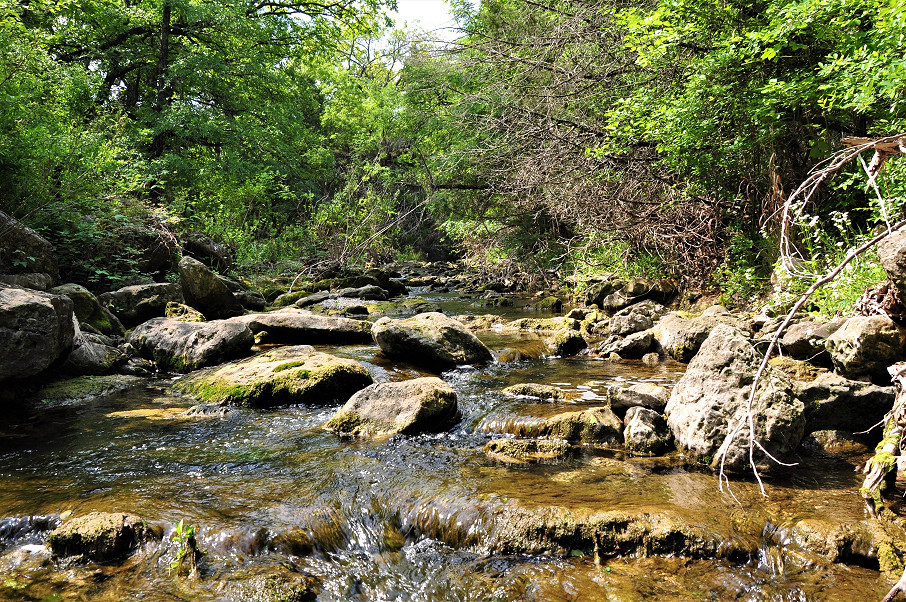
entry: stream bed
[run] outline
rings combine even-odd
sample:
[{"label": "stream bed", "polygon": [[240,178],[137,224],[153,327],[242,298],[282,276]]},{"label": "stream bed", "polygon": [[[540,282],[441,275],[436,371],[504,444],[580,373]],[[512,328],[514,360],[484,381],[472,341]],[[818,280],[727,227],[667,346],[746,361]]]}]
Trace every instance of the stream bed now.
[{"label": "stream bed", "polygon": [[[803,455],[799,467],[769,480],[765,499],[752,481],[733,481],[731,493],[719,490],[717,477],[685,466],[676,454],[655,458],[632,456],[619,449],[582,448],[567,459],[518,464],[489,459],[483,448],[511,421],[603,404],[607,387],[650,381],[669,388],[682,375],[682,364],[612,363],[580,356],[499,362],[481,368],[461,367],[441,375],[456,391],[463,419],[450,433],[355,440],[341,438],[320,428],[340,406],[285,406],[267,410],[241,408],[205,416],[186,416],[193,401],[171,394],[168,379],[152,380],[118,393],[70,404],[37,404],[26,411],[5,416],[0,442],[0,600],[267,600],[248,585],[267,575],[307,575],[319,582],[317,600],[879,600],[890,587],[869,560],[838,564],[798,547],[789,534],[796,523],[847,525],[864,519],[855,464],[865,456]],[[633,550],[629,555],[607,556],[587,547],[519,551],[505,541],[511,515],[545,517],[550,510],[583,518],[604,512],[624,512],[634,516],[665,515],[719,538],[737,553],[699,559]],[[57,565],[42,548],[49,531],[67,517],[94,511],[128,512],[160,525],[164,535],[119,565]],[[426,375],[417,368],[385,359],[375,345],[321,346],[317,349],[363,362],[378,383]],[[198,544],[205,554],[197,576],[173,575],[173,531],[179,520],[198,527]],[[500,393],[505,386],[527,382],[554,384],[567,393],[565,401],[536,403]],[[478,335],[494,350],[539,348],[538,336],[488,332]]]}]

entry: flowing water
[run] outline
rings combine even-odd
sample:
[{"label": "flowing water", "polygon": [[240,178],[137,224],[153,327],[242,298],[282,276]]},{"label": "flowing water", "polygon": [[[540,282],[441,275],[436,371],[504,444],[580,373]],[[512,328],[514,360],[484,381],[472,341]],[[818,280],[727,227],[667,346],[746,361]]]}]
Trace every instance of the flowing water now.
[{"label": "flowing water", "polygon": [[[734,501],[711,474],[684,468],[678,458],[635,458],[617,449],[585,448],[564,460],[517,464],[489,460],[483,446],[520,420],[601,404],[607,387],[645,381],[670,386],[682,375],[680,364],[609,363],[590,359],[542,358],[455,369],[442,375],[457,392],[463,420],[451,433],[363,440],[342,439],[319,427],[340,407],[285,406],[266,411],[239,409],[209,416],[185,416],[191,401],[170,394],[167,380],[151,381],[127,391],[67,405],[41,405],[5,417],[0,442],[0,600],[252,600],[247,587],[257,575],[308,574],[321,580],[319,600],[879,600],[888,587],[870,561],[836,565],[793,544],[791,527],[806,519],[819,523],[850,524],[863,519],[853,458],[805,457],[802,466],[769,482],[766,500],[751,482],[733,482]],[[542,512],[559,507],[580,518],[602,512],[663,513],[713,534],[749,553],[706,559],[648,556],[636,549],[630,556],[603,558],[587,547],[516,553],[501,540],[512,512]],[[161,526],[165,535],[120,565],[57,565],[40,546],[61,518],[95,511],[129,512]],[[206,553],[197,576],[175,575],[170,568],[175,548],[170,535],[179,521],[198,526],[200,548]],[[321,348],[363,362],[378,382],[422,376],[419,369],[384,359],[374,345]],[[522,382],[553,383],[568,393],[566,402],[538,403],[502,395],[500,388]],[[521,349],[531,358],[541,348],[537,337],[488,333],[483,337],[494,350]]]}]

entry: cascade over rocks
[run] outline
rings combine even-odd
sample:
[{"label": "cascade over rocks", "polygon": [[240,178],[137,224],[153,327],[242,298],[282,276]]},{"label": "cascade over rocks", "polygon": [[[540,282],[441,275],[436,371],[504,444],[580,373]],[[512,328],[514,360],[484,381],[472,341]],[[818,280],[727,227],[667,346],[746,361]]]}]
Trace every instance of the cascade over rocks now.
[{"label": "cascade over rocks", "polygon": [[207,322],[185,322],[164,318],[155,318],[140,325],[131,332],[127,340],[136,350],[138,354],[153,361],[162,369],[186,372],[248,355],[254,342],[254,335],[245,324],[223,320]]},{"label": "cascade over rocks", "polygon": [[431,312],[421,314],[402,320],[393,320],[389,318],[381,318],[372,326],[372,336],[385,354],[431,369],[447,369],[462,364],[486,363],[493,360],[493,356],[487,347],[461,323],[440,313]]},{"label": "cascade over rocks", "polygon": [[52,244],[36,232],[5,212],[0,211],[0,274],[46,274],[50,281],[49,286],[59,282],[59,268]]},{"label": "cascade over rocks", "polygon": [[456,395],[450,385],[437,377],[425,377],[399,382],[373,384],[355,393],[337,413],[324,426],[338,433],[351,435],[412,434],[423,432],[438,432],[446,430],[455,424],[460,418]]},{"label": "cascade over rocks", "polygon": [[294,308],[286,308],[274,312],[249,314],[233,318],[227,321],[246,325],[255,334],[267,332],[266,342],[282,344],[332,344],[363,343],[372,341],[372,323],[347,318],[326,316],[308,311]]},{"label": "cascade over rocks", "polygon": [[887,381],[887,368],[893,364],[906,358],[906,329],[898,325],[885,315],[873,316],[855,316],[849,319],[826,340],[826,348],[830,355],[835,368],[844,375],[852,377],[865,376],[877,377]]},{"label": "cascade over rocks", "polygon": [[180,284],[186,303],[202,312],[207,317],[217,319],[234,317],[244,314],[244,308],[222,280],[202,263],[190,257],[183,257],[179,263]]},{"label": "cascade over rocks", "polygon": [[309,344],[273,349],[247,359],[225,365],[215,369],[196,372],[179,381],[175,388],[191,395],[206,404],[224,404],[263,407],[292,403],[305,404],[323,404],[338,400],[347,400],[349,396],[370,384],[372,379],[366,368],[356,361],[317,352]]},{"label": "cascade over rocks", "polygon": [[36,375],[47,368],[72,348],[75,332],[75,322],[72,302],[67,296],[49,294],[29,289],[23,289],[0,285],[0,372],[0,381],[11,378],[22,378]]},{"label": "cascade over rocks", "polygon": [[[668,422],[679,449],[697,458],[711,460],[711,469],[719,469],[717,454],[731,428],[742,420],[748,403],[750,388],[762,359],[741,331],[726,324],[719,324],[713,329],[683,376],[675,386],[665,410]],[[760,379],[753,405],[756,438],[771,454],[781,459],[795,450],[803,436],[805,425],[805,406],[797,397],[792,381],[784,374],[768,366]],[[731,471],[745,471],[749,466],[748,429],[743,429],[728,450],[725,468]],[[763,462],[766,458],[756,450],[756,462]]]},{"label": "cascade over rocks", "polygon": [[177,284],[169,283],[153,283],[149,284],[127,286],[114,291],[101,294],[98,299],[107,306],[126,327],[133,327],[152,318],[163,317],[168,303],[184,303],[181,287]]}]

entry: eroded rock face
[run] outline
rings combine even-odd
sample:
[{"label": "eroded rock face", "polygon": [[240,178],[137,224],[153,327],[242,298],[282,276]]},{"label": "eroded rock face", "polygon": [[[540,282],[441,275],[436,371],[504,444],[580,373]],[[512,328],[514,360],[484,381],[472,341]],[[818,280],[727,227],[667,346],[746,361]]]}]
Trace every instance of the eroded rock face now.
[{"label": "eroded rock face", "polygon": [[653,340],[653,333],[649,330],[630,334],[624,338],[613,336],[599,345],[597,351],[601,355],[608,356],[615,353],[624,359],[639,359],[649,352],[652,346]]},{"label": "eroded rock face", "polygon": [[683,363],[689,363],[696,354],[713,329],[720,324],[728,324],[743,332],[747,331],[746,326],[720,306],[709,308],[700,316],[690,319],[686,319],[674,314],[669,314],[663,317],[651,330],[654,337],[666,354]]},{"label": "eroded rock face", "polygon": [[[673,390],[665,411],[670,428],[680,449],[694,457],[711,461],[714,470],[720,465],[716,457],[730,430],[742,420],[749,399],[750,387],[762,359],[741,331],[724,324],[715,327]],[[803,436],[805,424],[805,406],[797,397],[789,377],[769,366],[761,378],[753,405],[757,440],[775,457],[782,458],[795,450]],[[725,467],[729,470],[744,471],[748,465],[748,431],[744,428],[729,447]],[[756,453],[756,462],[764,462],[764,456]]]},{"label": "eroded rock face", "polygon": [[87,515],[71,519],[53,531],[48,538],[48,543],[54,556],[60,558],[71,558],[78,561],[104,562],[123,559],[134,551],[139,542],[147,535],[143,520],[135,516],[119,513],[105,513],[95,512]]},{"label": "eroded rock face", "polygon": [[52,284],[59,281],[59,269],[57,260],[50,242],[22,223],[4,212],[0,211],[0,274],[14,274],[37,273],[47,274]]},{"label": "eroded rock face", "polygon": [[326,316],[294,308],[287,308],[269,313],[250,314],[230,319],[229,322],[245,324],[254,334],[267,332],[267,343],[290,344],[337,344],[370,342],[372,338],[372,323],[347,318]]},{"label": "eroded rock face", "polygon": [[33,376],[43,371],[72,348],[75,331],[73,304],[68,297],[40,292],[30,289],[22,289],[0,285],[0,372],[0,380]]},{"label": "eroded rock face", "polygon": [[655,321],[667,313],[666,308],[657,302],[646,300],[617,312],[610,320],[608,324],[608,333],[619,336],[625,336],[651,328]]},{"label": "eroded rock face", "polygon": [[239,316],[244,313],[244,308],[222,280],[202,263],[188,256],[182,258],[179,263],[180,283],[183,295],[187,304],[197,309],[210,318],[218,319]]},{"label": "eroded rock face", "polygon": [[79,284],[70,283],[51,289],[52,293],[69,297],[73,302],[75,315],[83,329],[99,333],[108,336],[117,336],[121,337],[125,335],[125,329],[118,319],[108,309],[103,306],[95,295]]},{"label": "eroded rock face", "polygon": [[129,286],[110,292],[102,294],[98,297],[128,328],[157,317],[164,317],[168,302],[183,303],[184,299],[179,285],[170,283],[154,283],[150,284]]},{"label": "eroded rock face", "polygon": [[356,361],[318,352],[308,344],[274,349],[244,360],[190,375],[175,385],[178,390],[185,392],[206,404],[222,404],[264,407],[291,403],[304,404],[324,404],[339,400],[344,401],[354,393],[371,384],[372,379],[366,368]]},{"label": "eroded rock face", "polygon": [[404,320],[380,319],[372,326],[372,336],[385,354],[431,369],[443,370],[462,364],[486,363],[494,360],[490,350],[462,324],[440,313],[431,312],[417,315]]},{"label": "eroded rock face", "polygon": [[440,432],[452,427],[460,418],[455,391],[446,383],[437,377],[427,377],[398,382],[373,384],[355,393],[325,426],[340,434],[360,435],[393,434],[397,433],[412,434],[423,432]]},{"label": "eroded rock face", "polygon": [[651,454],[660,454],[669,450],[672,436],[664,416],[653,410],[638,406],[629,408],[624,419],[625,428],[623,433],[624,443],[627,449],[636,453]]},{"label": "eroded rock face", "polygon": [[849,319],[826,340],[826,347],[836,369],[847,376],[874,376],[882,378],[886,377],[889,366],[906,358],[906,329],[899,326],[886,316],[856,316]]},{"label": "eroded rock face", "polygon": [[186,372],[248,355],[254,342],[254,335],[245,324],[222,320],[202,323],[181,321],[164,318],[155,318],[144,323],[135,328],[127,339],[140,355],[155,362],[162,369]]},{"label": "eroded rock face", "polygon": [[569,455],[572,449],[567,442],[560,440],[514,439],[501,439],[490,441],[485,447],[485,452],[492,459],[503,462],[516,463],[561,459]]}]

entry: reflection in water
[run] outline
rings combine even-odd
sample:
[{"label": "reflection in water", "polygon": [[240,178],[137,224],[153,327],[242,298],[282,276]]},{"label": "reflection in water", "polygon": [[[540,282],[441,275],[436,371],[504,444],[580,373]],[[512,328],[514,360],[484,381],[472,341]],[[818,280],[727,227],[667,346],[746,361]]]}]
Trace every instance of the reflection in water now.
[{"label": "reflection in water", "polygon": [[[712,475],[683,469],[677,458],[636,458],[616,449],[585,448],[561,461],[519,465],[495,462],[483,454],[497,421],[528,419],[601,404],[610,387],[648,381],[670,387],[679,376],[677,364],[647,367],[637,362],[613,364],[596,360],[539,358],[450,371],[443,376],[456,389],[464,418],[452,433],[362,440],[340,439],[320,427],[338,407],[281,407],[266,411],[238,409],[223,416],[185,416],[190,401],[169,395],[166,381],[78,404],[11,417],[0,438],[0,518],[0,553],[1,599],[168,600],[243,599],[251,575],[278,572],[318,576],[323,600],[639,600],[736,599],[740,600],[859,599],[878,597],[887,589],[874,570],[832,564],[798,549],[790,542],[789,526],[805,519],[841,524],[862,519],[857,478],[847,461],[802,468],[771,483],[767,500],[747,481],[732,485],[742,507],[720,492]],[[506,553],[506,543],[496,539],[513,508],[529,511],[556,506],[578,520],[612,511],[671,516],[752,552],[751,559],[605,558],[579,545],[562,555]],[[122,511],[137,514],[170,530],[180,520],[200,527],[200,546],[208,552],[198,580],[177,579],[167,571],[174,550],[166,537],[118,566],[56,568],[39,546],[64,514],[80,515],[92,511]],[[384,359],[375,346],[326,347],[327,351],[363,361],[379,382],[423,376],[421,370]],[[563,401],[542,403],[502,395],[501,388],[522,382],[555,383],[566,394]],[[493,335],[491,343],[497,349],[536,345],[536,339]]]}]

